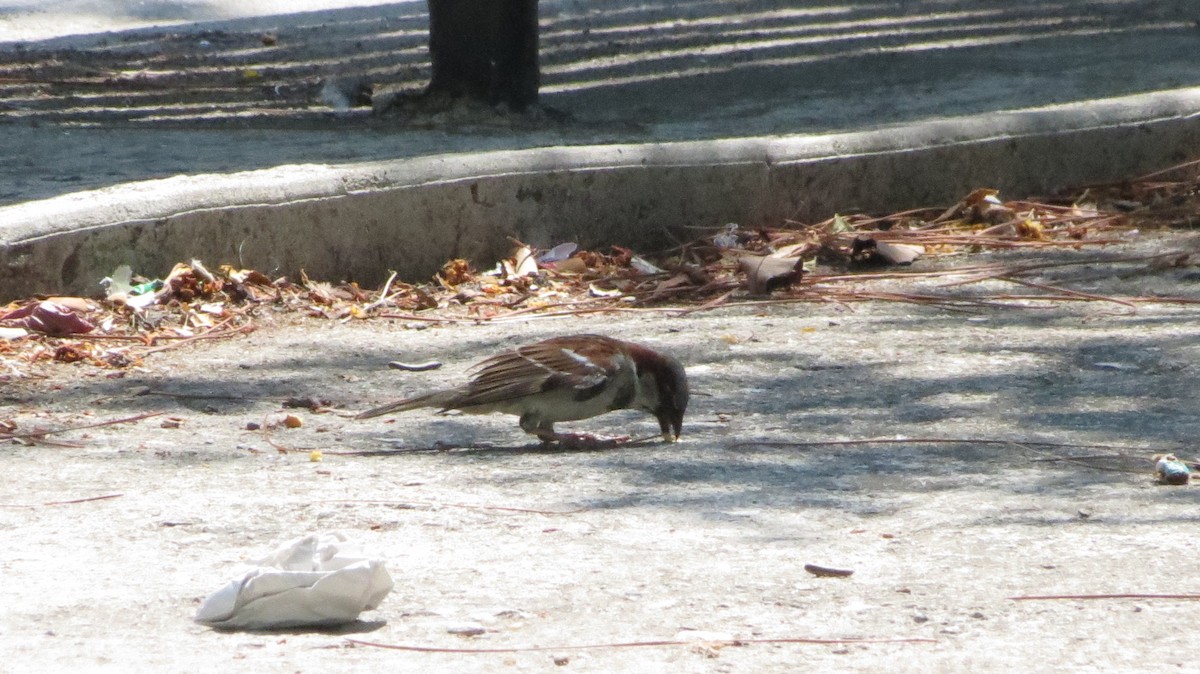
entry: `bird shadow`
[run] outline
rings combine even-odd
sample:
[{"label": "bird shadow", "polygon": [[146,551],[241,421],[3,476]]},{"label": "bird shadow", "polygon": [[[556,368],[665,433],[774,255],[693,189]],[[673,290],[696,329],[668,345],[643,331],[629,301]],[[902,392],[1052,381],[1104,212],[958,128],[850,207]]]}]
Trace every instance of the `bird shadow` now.
[{"label": "bird shadow", "polygon": [[388,623],[384,620],[374,620],[368,621],[356,620],[351,622],[331,625],[303,627],[293,627],[258,629],[232,628],[213,627],[214,631],[225,633],[239,632],[257,634],[277,634],[281,635],[312,634],[338,635],[363,634],[377,631]]},{"label": "bird shadow", "polygon": [[499,445],[487,442],[475,443],[463,443],[438,441],[426,446],[373,450],[363,450],[339,452],[325,452],[332,455],[373,457],[397,455],[431,454],[486,456],[541,455],[599,453],[636,448],[652,447],[663,442],[658,435],[622,440],[603,440],[598,442],[580,443],[552,443],[540,442],[517,445]]}]

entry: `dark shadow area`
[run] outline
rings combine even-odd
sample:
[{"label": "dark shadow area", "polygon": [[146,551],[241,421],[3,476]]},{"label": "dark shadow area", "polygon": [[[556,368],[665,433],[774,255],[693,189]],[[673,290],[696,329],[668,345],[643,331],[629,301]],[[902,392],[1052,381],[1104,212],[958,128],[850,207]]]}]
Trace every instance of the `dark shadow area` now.
[{"label": "dark shadow area", "polygon": [[[541,2],[542,104],[571,117],[492,115],[401,120],[374,117],[368,108],[337,109],[336,83],[368,81],[383,89],[418,89],[428,80],[428,19],[423,2],[221,21],[0,46],[0,126],[10,138],[0,153],[0,204],[131,180],[185,173],[243,170],[299,162],[337,162],[528,146],[697,139],[844,130],[1157,91],[1200,85],[1193,55],[1200,46],[1200,30],[1188,2],[1113,0],[1107,2],[1015,3],[1007,0],[913,1],[895,3],[746,0],[685,0],[642,3]],[[198,9],[178,19],[203,20]]]},{"label": "dark shadow area", "polygon": [[[423,409],[398,415],[394,424],[315,415],[310,418],[334,435],[302,438],[273,433],[281,445],[345,450],[390,472],[412,461],[454,469],[469,464],[507,473],[486,480],[521,488],[557,478],[561,466],[619,476],[625,489],[603,497],[581,496],[578,506],[600,510],[634,505],[709,511],[753,500],[765,507],[839,509],[865,514],[893,512],[902,496],[962,489],[1065,496],[1099,485],[1150,485],[1153,453],[1174,451],[1190,459],[1189,439],[1200,433],[1200,423],[1190,411],[1198,408],[1196,326],[1185,314],[1143,314],[1088,323],[1080,314],[1008,311],[980,312],[967,329],[964,317],[926,308],[890,315],[869,333],[829,329],[831,344],[860,343],[850,359],[844,346],[821,351],[788,349],[782,342],[796,327],[773,329],[763,323],[788,320],[786,312],[745,320],[763,338],[745,356],[734,353],[702,323],[678,323],[689,336],[675,346],[693,374],[694,395],[680,445],[654,443],[591,451],[548,449],[526,441],[513,416],[441,417]],[[100,419],[151,411],[207,417],[204,423],[236,435],[247,420],[262,420],[287,396],[325,398],[340,408],[354,410],[466,380],[468,364],[529,337],[514,335],[497,341],[494,330],[454,330],[451,353],[440,338],[422,338],[400,356],[424,359],[440,354],[447,366],[433,373],[392,373],[384,364],[397,357],[396,342],[322,330],[320,339],[295,331],[263,344],[234,344],[223,360],[206,360],[159,375],[80,379],[77,385],[21,399],[25,408],[90,405]],[[653,417],[630,410],[564,426],[563,430],[639,436],[655,433]],[[777,443],[892,437],[1013,440],[1014,445],[915,442],[885,445],[781,446]],[[173,458],[185,462],[238,459],[246,453],[216,447]],[[1193,505],[1200,492],[1162,487],[1161,493]],[[124,394],[139,385],[185,397]],[[1022,440],[1080,444],[1072,447],[1019,444]],[[474,449],[429,452],[439,446],[450,448],[477,445]],[[394,438],[396,449],[379,451]]]},{"label": "dark shadow area", "polygon": [[369,621],[357,620],[349,623],[326,626],[317,626],[305,628],[253,629],[241,629],[213,628],[216,632],[224,634],[233,634],[238,633],[262,635],[282,635],[321,634],[333,636],[339,636],[361,634],[366,634],[377,631],[387,625],[387,620],[373,620]]}]

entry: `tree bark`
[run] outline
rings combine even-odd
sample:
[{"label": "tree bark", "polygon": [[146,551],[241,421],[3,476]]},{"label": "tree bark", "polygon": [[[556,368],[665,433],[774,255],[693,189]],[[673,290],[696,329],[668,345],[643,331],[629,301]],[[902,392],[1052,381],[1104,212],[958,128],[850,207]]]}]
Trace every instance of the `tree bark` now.
[{"label": "tree bark", "polygon": [[447,95],[453,98],[463,97],[493,105],[505,104],[513,110],[522,110],[537,103],[539,81],[537,0],[428,0],[430,15],[430,50],[432,62],[432,76],[426,92],[432,95]]}]

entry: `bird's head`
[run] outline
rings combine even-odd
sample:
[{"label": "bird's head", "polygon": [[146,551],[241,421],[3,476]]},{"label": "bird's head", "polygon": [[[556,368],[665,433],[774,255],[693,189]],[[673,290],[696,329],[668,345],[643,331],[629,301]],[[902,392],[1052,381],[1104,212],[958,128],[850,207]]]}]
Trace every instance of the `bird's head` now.
[{"label": "bird's head", "polygon": [[677,442],[681,434],[683,418],[689,401],[689,393],[686,373],[681,363],[672,357],[647,349],[640,349],[632,354],[637,365],[641,392],[641,406],[655,415],[660,425],[664,441]]}]

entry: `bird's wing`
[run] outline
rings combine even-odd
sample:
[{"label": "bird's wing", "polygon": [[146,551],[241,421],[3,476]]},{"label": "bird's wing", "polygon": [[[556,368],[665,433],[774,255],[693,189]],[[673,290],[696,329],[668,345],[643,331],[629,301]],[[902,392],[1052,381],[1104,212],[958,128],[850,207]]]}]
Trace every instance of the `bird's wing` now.
[{"label": "bird's wing", "polygon": [[585,400],[595,395],[627,364],[618,342],[604,337],[587,335],[556,338],[525,346],[495,356],[480,363],[476,375],[447,406],[458,408],[503,403],[553,390],[571,392],[576,399]]}]

